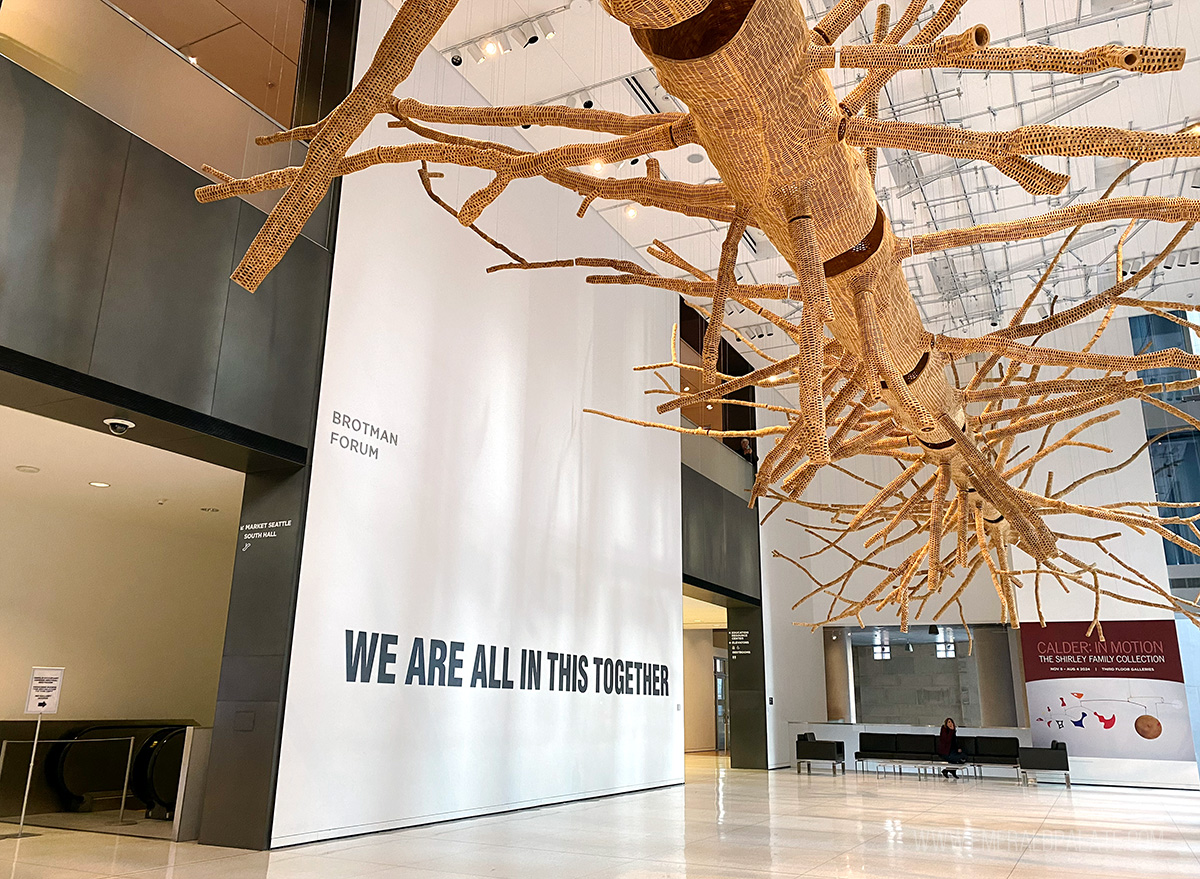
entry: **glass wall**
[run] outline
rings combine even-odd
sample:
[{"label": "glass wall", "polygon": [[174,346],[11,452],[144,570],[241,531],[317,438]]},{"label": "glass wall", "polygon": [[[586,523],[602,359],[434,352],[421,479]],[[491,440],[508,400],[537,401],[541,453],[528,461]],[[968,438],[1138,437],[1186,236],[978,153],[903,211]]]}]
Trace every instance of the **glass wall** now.
[{"label": "glass wall", "polygon": [[263,112],[286,127],[290,125],[293,113],[302,34],[306,15],[305,0],[130,0],[110,0],[112,4],[185,56],[190,62],[209,73]]},{"label": "glass wall", "polygon": [[[1157,500],[1164,503],[1183,503],[1200,498],[1200,434],[1181,420],[1143,404],[1148,423],[1147,439],[1155,439],[1149,448]],[[1176,348],[1190,353],[1197,349],[1196,340],[1189,329],[1163,316],[1150,314],[1131,317],[1129,321],[1132,345],[1135,352],[1150,352]],[[1138,372],[1139,377],[1148,384],[1186,381],[1196,378],[1192,370],[1166,368]],[[1169,390],[1153,396],[1188,412],[1200,399],[1200,389]],[[1163,540],[1167,565],[1196,565],[1200,558],[1172,542]],[[1194,516],[1200,512],[1198,507],[1163,507],[1158,510],[1161,516]],[[1186,525],[1166,525],[1169,529],[1190,543],[1197,544],[1196,537]],[[1185,318],[1184,312],[1173,312],[1173,317]],[[1195,577],[1184,577],[1187,581],[1196,581]],[[1190,587],[1200,584],[1187,582]]]},{"label": "glass wall", "polygon": [[963,626],[913,626],[906,634],[897,627],[879,627],[848,630],[851,647],[856,715],[858,723],[939,726],[947,716],[966,728],[1018,726],[1011,653],[1007,627],[993,625],[973,627],[973,642]]}]

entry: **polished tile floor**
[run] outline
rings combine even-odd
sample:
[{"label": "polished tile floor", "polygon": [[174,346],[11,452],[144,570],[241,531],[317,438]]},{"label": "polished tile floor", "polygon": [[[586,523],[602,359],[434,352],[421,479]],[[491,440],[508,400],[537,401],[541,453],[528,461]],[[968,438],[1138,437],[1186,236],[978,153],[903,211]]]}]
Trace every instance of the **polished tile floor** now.
[{"label": "polished tile floor", "polygon": [[1051,785],[1023,788],[1007,780],[959,781],[877,778],[873,774],[840,776],[727,771],[717,757],[687,757],[687,786],[262,853],[39,828],[40,837],[0,841],[0,879],[95,879],[118,876],[157,879],[461,879],[486,876],[515,879],[777,879],[781,877],[971,877],[977,879],[1200,877],[1200,793]]}]

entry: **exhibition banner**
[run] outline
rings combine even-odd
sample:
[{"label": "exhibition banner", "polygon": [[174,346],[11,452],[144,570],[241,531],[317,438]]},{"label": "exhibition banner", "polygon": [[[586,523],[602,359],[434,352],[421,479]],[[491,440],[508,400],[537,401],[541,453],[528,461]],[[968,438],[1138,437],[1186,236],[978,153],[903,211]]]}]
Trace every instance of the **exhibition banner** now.
[{"label": "exhibition banner", "polygon": [[1088,635],[1089,622],[1050,622],[1043,626],[1028,624],[1021,628],[1024,670],[1034,746],[1047,748],[1053,740],[1065,742],[1071,756],[1151,760],[1192,761],[1195,755],[1175,622],[1171,618],[1103,622],[1103,640],[1098,629]]}]

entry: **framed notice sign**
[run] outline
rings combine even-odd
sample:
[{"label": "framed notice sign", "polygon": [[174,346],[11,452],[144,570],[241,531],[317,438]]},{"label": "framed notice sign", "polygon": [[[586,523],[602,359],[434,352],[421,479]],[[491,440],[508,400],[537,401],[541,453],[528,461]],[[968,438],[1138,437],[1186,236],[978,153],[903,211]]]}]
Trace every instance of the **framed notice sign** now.
[{"label": "framed notice sign", "polygon": [[36,667],[32,669],[25,712],[27,714],[57,714],[65,668],[52,668]]}]

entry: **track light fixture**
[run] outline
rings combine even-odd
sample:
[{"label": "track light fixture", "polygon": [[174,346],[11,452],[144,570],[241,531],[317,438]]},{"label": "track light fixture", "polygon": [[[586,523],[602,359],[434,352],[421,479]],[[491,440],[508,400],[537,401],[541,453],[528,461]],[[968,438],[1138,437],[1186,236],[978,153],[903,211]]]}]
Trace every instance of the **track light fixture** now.
[{"label": "track light fixture", "polygon": [[582,108],[587,109],[591,109],[595,107],[595,102],[589,91],[584,90],[579,93],[579,98]]},{"label": "track light fixture", "polygon": [[511,37],[516,44],[522,48],[525,48],[538,42],[540,36],[535,29],[532,22],[515,25],[510,32]]},{"label": "track light fixture", "polygon": [[482,35],[444,49],[443,54],[456,68],[464,63],[465,58],[469,57],[477,63],[509,53],[514,46],[526,48],[540,41],[553,39],[557,34],[551,16],[568,10],[569,5],[563,5],[505,26],[500,30]]}]

